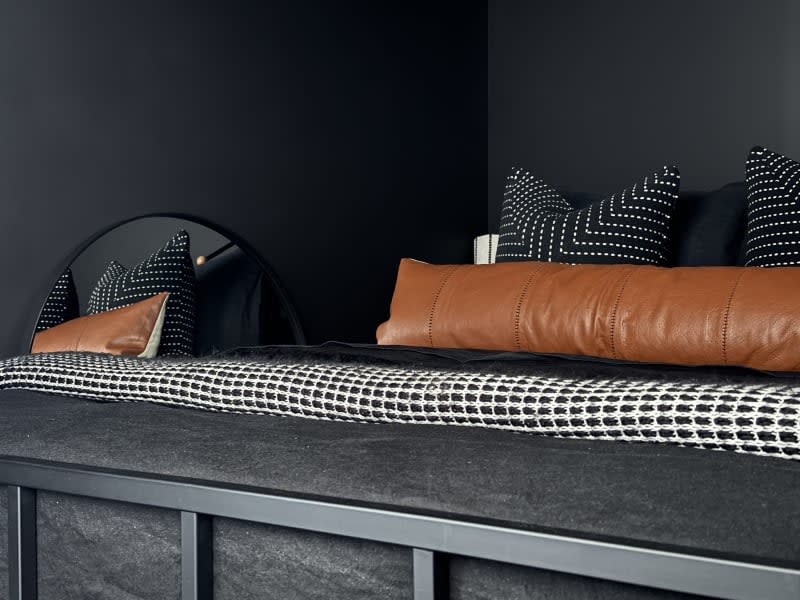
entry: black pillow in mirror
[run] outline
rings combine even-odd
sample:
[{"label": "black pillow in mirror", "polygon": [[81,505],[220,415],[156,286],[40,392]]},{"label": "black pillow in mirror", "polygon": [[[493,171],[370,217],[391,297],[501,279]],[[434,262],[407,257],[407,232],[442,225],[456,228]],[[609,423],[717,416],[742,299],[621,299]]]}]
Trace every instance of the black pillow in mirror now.
[{"label": "black pillow in mirror", "polygon": [[188,233],[182,229],[176,233],[168,243],[139,264],[129,269],[115,261],[111,261],[92,291],[88,302],[87,313],[94,314],[126,306],[164,292],[169,292],[159,351],[159,356],[192,356],[194,351],[196,308],[196,279],[193,262],[190,253],[190,242]]},{"label": "black pillow in mirror", "polygon": [[514,169],[508,178],[503,201],[496,262],[525,261],[548,261],[566,263],[616,264],[621,263],[667,265],[671,260],[670,221],[679,193],[680,175],[677,168],[665,166],[627,189],[581,208],[576,208],[554,188],[524,169]]},{"label": "black pillow in mirror", "polygon": [[197,323],[195,339],[195,349],[198,356],[210,355],[219,351],[240,346],[257,346],[262,339],[261,306],[263,273],[259,265],[237,247],[226,252],[197,268]]},{"label": "black pillow in mirror", "polygon": [[42,331],[79,317],[79,306],[77,294],[71,269],[67,268],[57,280],[42,308],[36,328],[36,332]]}]

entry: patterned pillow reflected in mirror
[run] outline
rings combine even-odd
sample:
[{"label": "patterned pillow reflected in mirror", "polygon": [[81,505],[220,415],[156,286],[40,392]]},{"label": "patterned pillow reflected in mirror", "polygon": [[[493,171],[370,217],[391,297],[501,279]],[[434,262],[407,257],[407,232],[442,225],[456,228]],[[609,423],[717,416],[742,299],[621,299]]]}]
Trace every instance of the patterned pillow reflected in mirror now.
[{"label": "patterned pillow reflected in mirror", "polygon": [[181,230],[176,233],[168,243],[140,263],[129,269],[116,261],[111,261],[93,289],[89,298],[87,314],[94,314],[129,305],[163,292],[169,292],[159,350],[159,356],[190,356],[194,355],[196,307],[196,279],[193,262],[190,253],[190,240],[187,231]]},{"label": "patterned pillow reflected in mirror", "polygon": [[71,269],[67,268],[58,279],[45,302],[40,314],[36,328],[36,332],[42,331],[79,317],[79,303]]}]

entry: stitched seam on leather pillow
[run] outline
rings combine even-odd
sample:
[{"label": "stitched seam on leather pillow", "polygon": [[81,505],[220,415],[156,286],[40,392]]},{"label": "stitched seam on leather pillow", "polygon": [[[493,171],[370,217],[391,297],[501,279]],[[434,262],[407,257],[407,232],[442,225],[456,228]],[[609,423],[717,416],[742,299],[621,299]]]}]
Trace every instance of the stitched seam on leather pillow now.
[{"label": "stitched seam on leather pillow", "polygon": [[617,313],[621,298],[630,278],[634,274],[634,269],[628,269],[620,279],[621,283],[610,317],[610,344],[613,358],[618,359],[615,340],[617,320]]},{"label": "stitched seam on leather pillow", "polygon": [[744,273],[742,270],[737,277],[731,290],[728,298],[723,319],[722,344],[722,364],[728,365],[727,350],[727,346],[729,323],[729,317],[731,310],[733,299],[736,291]]},{"label": "stitched seam on leather pillow", "polygon": [[74,347],[73,351],[80,351],[81,346],[81,342],[88,328],[88,324],[85,320],[83,321],[78,321],[78,324],[82,326],[79,331],[78,335],[74,339]]},{"label": "stitched seam on leather pillow", "polygon": [[529,289],[532,282],[541,269],[541,265],[537,265],[532,272],[531,272],[523,286],[522,290],[515,309],[515,323],[514,328],[515,344],[517,351],[521,351],[520,328],[521,312],[522,306],[528,294]]},{"label": "stitched seam on leather pillow", "polygon": [[440,296],[451,277],[459,267],[459,265],[454,265],[443,276],[437,291],[434,297],[428,319],[427,327],[430,346],[433,347],[433,343],[432,332],[434,316]]}]

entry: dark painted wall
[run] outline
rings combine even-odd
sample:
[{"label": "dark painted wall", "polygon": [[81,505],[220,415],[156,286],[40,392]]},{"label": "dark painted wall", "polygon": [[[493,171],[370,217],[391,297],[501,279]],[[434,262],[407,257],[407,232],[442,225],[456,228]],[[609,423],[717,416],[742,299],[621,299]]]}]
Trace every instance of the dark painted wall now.
[{"label": "dark painted wall", "polygon": [[800,4],[797,0],[604,0],[499,0],[489,4],[489,219],[496,224],[505,176],[512,165],[523,166],[557,186],[579,191],[614,192],[668,162],[680,165],[683,189],[711,189],[743,178],[744,160],[750,147],[759,143],[800,158]]},{"label": "dark painted wall", "polygon": [[434,261],[455,261],[470,257],[470,237],[485,228],[486,146],[486,4],[463,2],[457,11],[415,2],[263,2],[42,0],[38,2],[0,2],[0,250],[5,257],[0,304],[1,353],[18,352],[62,258],[97,230],[122,219],[149,212],[191,213],[239,233],[271,261],[295,300],[310,339],[374,340],[374,327],[386,317],[397,261],[407,255]]}]

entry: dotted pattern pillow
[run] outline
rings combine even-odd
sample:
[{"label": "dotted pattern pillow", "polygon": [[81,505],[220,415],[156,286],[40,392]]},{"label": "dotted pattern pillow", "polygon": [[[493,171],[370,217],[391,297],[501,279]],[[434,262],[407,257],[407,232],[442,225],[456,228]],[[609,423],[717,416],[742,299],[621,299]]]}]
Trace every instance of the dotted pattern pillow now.
[{"label": "dotted pattern pillow", "polygon": [[678,168],[666,166],[631,187],[580,209],[573,208],[567,200],[552,187],[523,169],[513,169],[507,180],[501,217],[500,234],[496,257],[496,262],[527,261],[609,264],[621,263],[666,265],[670,260],[670,221],[679,193],[680,176]]},{"label": "dotted pattern pillow", "polygon": [[68,268],[58,279],[45,302],[36,327],[37,332],[45,330],[79,317],[79,307],[77,294],[71,269]]},{"label": "dotted pattern pillow", "polygon": [[800,163],[762,147],[753,147],[746,162],[747,216],[745,247],[745,265],[766,267],[796,265],[800,264]]},{"label": "dotted pattern pillow", "polygon": [[114,261],[109,264],[92,291],[88,303],[87,314],[95,314],[129,305],[163,292],[169,292],[159,350],[159,356],[192,356],[194,352],[196,304],[196,277],[190,253],[190,242],[188,232],[181,230],[162,248],[155,252],[147,259],[130,269]]}]

